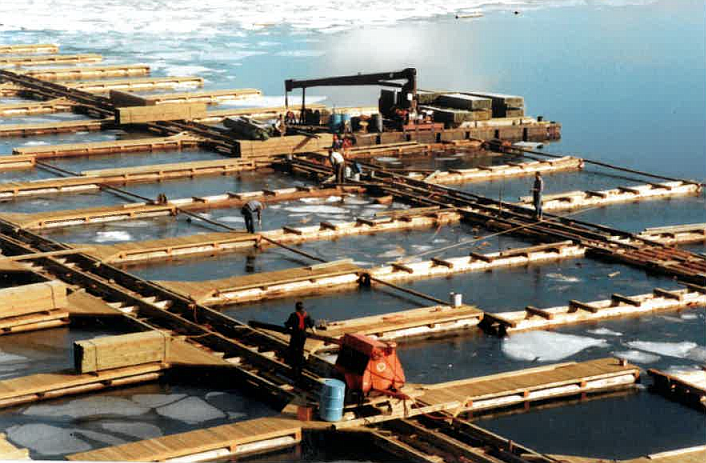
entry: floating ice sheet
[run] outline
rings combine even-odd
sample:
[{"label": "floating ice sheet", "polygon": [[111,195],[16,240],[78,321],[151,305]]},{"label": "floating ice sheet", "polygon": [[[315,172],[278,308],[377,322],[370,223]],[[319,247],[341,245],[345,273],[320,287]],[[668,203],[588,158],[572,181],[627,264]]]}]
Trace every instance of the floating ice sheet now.
[{"label": "floating ice sheet", "polygon": [[150,409],[137,404],[129,400],[117,397],[105,396],[94,396],[70,401],[70,402],[58,405],[54,404],[48,404],[32,405],[24,411],[25,415],[48,417],[54,417],[69,416],[73,418],[82,418],[94,416],[135,416],[147,413]]},{"label": "floating ice sheet", "polygon": [[655,362],[661,358],[660,356],[635,350],[629,350],[625,351],[616,351],[612,353],[617,357],[624,359],[634,363],[641,364],[646,364]]},{"label": "floating ice sheet", "polygon": [[198,397],[189,397],[180,401],[156,409],[157,413],[163,416],[193,424],[209,421],[215,419],[224,418],[227,416],[222,411],[214,407]]},{"label": "floating ice sheet", "polygon": [[143,423],[131,421],[132,422],[113,422],[103,423],[101,426],[105,429],[112,432],[123,434],[141,439],[148,439],[162,436],[163,434],[159,427],[148,423]]},{"label": "floating ice sheet", "polygon": [[514,360],[545,361],[555,361],[570,357],[589,347],[604,347],[608,345],[607,341],[595,338],[550,332],[542,331],[515,334],[503,340],[502,349],[503,353]]},{"label": "floating ice sheet", "polygon": [[185,398],[187,394],[139,394],[132,396],[131,400],[143,407],[155,408],[164,406]]},{"label": "floating ice sheet", "polygon": [[7,429],[6,433],[9,439],[18,446],[26,448],[44,455],[54,455],[80,452],[90,450],[91,446],[86,442],[76,436],[72,430],[44,424],[28,424],[13,426]]},{"label": "floating ice sheet", "polygon": [[634,341],[626,343],[632,348],[661,355],[686,359],[690,359],[700,361],[706,360],[706,348],[699,346],[693,342],[665,342],[643,341]]},{"label": "floating ice sheet", "polygon": [[95,234],[94,242],[101,243],[107,242],[126,241],[131,241],[132,237],[129,232],[123,231],[100,231]]},{"label": "floating ice sheet", "polygon": [[588,333],[597,335],[602,336],[621,336],[624,334],[623,333],[611,330],[607,328],[599,328],[597,329],[589,330],[587,331]]}]

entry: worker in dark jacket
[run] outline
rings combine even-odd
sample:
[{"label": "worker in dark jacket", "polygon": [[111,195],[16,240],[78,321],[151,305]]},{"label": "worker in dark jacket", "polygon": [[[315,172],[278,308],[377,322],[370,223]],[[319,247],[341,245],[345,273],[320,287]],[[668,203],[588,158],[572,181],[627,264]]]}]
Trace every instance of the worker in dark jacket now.
[{"label": "worker in dark jacket", "polygon": [[542,177],[540,173],[536,171],[534,183],[532,190],[533,198],[533,202],[535,210],[535,215],[537,219],[542,220],[542,195],[544,187],[544,182]]},{"label": "worker in dark jacket", "polygon": [[248,233],[255,233],[254,220],[254,215],[257,214],[258,225],[261,229],[262,210],[266,207],[262,203],[256,200],[251,200],[244,205],[241,209],[241,214],[243,215]]},{"label": "worker in dark jacket", "polygon": [[304,347],[307,336],[307,328],[314,330],[314,321],[307,313],[304,309],[303,303],[300,301],[295,303],[295,312],[292,313],[284,324],[291,334],[288,352],[288,362],[294,371],[295,375],[300,376],[304,360]]}]

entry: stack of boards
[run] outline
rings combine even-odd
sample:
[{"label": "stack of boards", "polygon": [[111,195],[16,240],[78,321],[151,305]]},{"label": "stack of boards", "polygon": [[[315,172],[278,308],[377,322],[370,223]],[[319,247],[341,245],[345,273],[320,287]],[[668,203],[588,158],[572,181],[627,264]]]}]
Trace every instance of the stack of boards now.
[{"label": "stack of boards", "polygon": [[467,122],[481,121],[493,118],[501,118],[520,117],[524,116],[524,97],[490,93],[469,92],[447,93],[438,92],[418,91],[418,100],[421,110],[433,111],[434,122],[442,122],[449,126],[457,126]]}]

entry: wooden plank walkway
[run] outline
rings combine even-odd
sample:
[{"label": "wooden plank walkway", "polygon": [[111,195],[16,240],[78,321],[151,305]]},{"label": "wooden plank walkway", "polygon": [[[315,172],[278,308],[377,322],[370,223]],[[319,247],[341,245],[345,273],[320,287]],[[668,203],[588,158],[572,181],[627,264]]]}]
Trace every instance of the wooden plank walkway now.
[{"label": "wooden plank walkway", "polygon": [[509,163],[504,165],[486,166],[469,169],[456,169],[448,171],[439,171],[428,174],[411,173],[409,176],[416,179],[438,184],[455,184],[478,181],[486,181],[501,178],[505,178],[531,175],[537,172],[546,173],[564,171],[571,171],[583,169],[583,160],[578,158],[566,157],[545,161],[532,161],[520,163]]},{"label": "wooden plank walkway", "polygon": [[157,281],[157,283],[176,293],[186,296],[199,303],[208,306],[235,304],[257,300],[276,298],[305,293],[310,294],[324,288],[351,286],[358,284],[359,274],[363,272],[361,268],[348,261],[340,261],[306,267],[302,267],[215,280],[197,281]]},{"label": "wooden plank walkway", "polygon": [[[173,258],[221,254],[246,249],[252,249],[259,240],[258,235],[286,244],[300,243],[317,240],[337,239],[341,237],[397,231],[439,226],[456,223],[460,220],[460,214],[445,210],[425,211],[406,210],[404,215],[382,217],[378,220],[362,219],[352,222],[332,224],[327,222],[311,226],[271,230],[252,235],[242,232],[208,233],[155,240],[141,241],[108,245],[91,245],[92,249],[85,251],[107,263],[119,264],[141,263]],[[264,241],[260,241],[260,249],[273,246]]]},{"label": "wooden plank walkway", "polygon": [[706,241],[706,223],[696,223],[692,224],[688,224],[648,228],[642,231],[638,236],[670,245],[680,244],[697,243]]},{"label": "wooden plank walkway", "polygon": [[0,156],[0,172],[7,171],[19,170],[32,169],[36,164],[36,159],[33,155],[29,155],[23,156],[17,155],[15,156]]},{"label": "wooden plank walkway", "polygon": [[574,362],[547,366],[477,378],[467,379],[424,387],[426,392],[415,400],[429,406],[441,405],[455,414],[478,411],[553,398],[579,395],[632,385],[638,379],[640,372],[639,368],[612,358],[604,358],[580,363]]},{"label": "wooden plank walkway", "polygon": [[470,272],[487,271],[494,269],[528,265],[534,263],[541,263],[552,262],[564,259],[583,257],[586,251],[585,247],[574,244],[570,241],[514,249],[486,254],[472,252],[468,257],[432,258],[432,260],[419,262],[398,262],[388,265],[371,269],[369,274],[378,279],[390,282],[415,279],[441,277]]},{"label": "wooden plank walkway", "polygon": [[[258,165],[252,161],[236,159],[223,159],[225,160],[201,161],[110,169],[91,171],[84,171],[80,177],[53,178],[23,182],[14,182],[0,183],[0,198],[5,199],[73,193],[100,189],[100,184],[121,185],[132,183],[141,183],[156,182],[169,179],[192,178],[205,175],[224,175],[256,169]],[[3,170],[3,163],[4,159],[0,156],[0,171]],[[21,156],[5,156],[10,161]],[[26,155],[26,159],[36,159],[31,155]]]},{"label": "wooden plank walkway", "polygon": [[150,74],[150,68],[148,65],[136,64],[134,65],[121,65],[101,66],[79,67],[32,69],[21,71],[21,73],[29,76],[48,81],[89,79],[113,77],[145,76]]},{"label": "wooden plank walkway", "polygon": [[[660,199],[678,196],[695,195],[701,192],[700,184],[677,181],[673,182],[654,183],[617,188],[599,191],[577,191],[543,196],[543,202],[542,206],[544,211],[563,211],[578,208],[600,206],[651,199]],[[532,206],[532,197],[522,197],[518,205]]]},{"label": "wooden plank walkway", "polygon": [[686,289],[669,291],[657,288],[653,293],[630,296],[614,294],[610,299],[588,302],[571,301],[568,306],[564,306],[542,309],[529,306],[523,311],[506,312],[494,314],[487,313],[481,326],[486,330],[494,334],[503,335],[514,332],[538,329],[545,329],[563,325],[593,322],[627,316],[633,316],[668,310],[676,310],[706,305],[706,291],[692,286]]},{"label": "wooden plank walkway", "polygon": [[102,80],[68,84],[68,87],[73,88],[92,93],[104,93],[113,90],[117,90],[134,92],[145,91],[151,91],[157,89],[171,89],[184,86],[189,87],[202,87],[204,82],[202,78],[198,77],[142,77],[138,78],[133,78],[110,80]]},{"label": "wooden plank walkway", "polygon": [[649,369],[648,373],[653,380],[653,387],[652,389],[670,399],[680,401],[696,407],[702,411],[706,412],[706,366],[699,370],[692,370],[668,373],[655,369]]},{"label": "wooden plank walkway", "polygon": [[77,104],[65,98],[58,98],[41,102],[30,102],[6,104],[0,104],[0,117],[24,116],[28,115],[47,114],[71,111]]},{"label": "wooden plank walkway", "polygon": [[102,61],[102,56],[97,54],[84,54],[66,55],[57,54],[53,55],[19,56],[0,56],[0,66],[14,65],[15,66],[25,66],[46,65],[57,64],[80,63],[92,63]]},{"label": "wooden plank walkway", "polygon": [[186,198],[169,200],[166,204],[146,203],[142,202],[82,209],[44,212],[28,214],[22,213],[6,213],[0,215],[4,219],[29,229],[41,229],[74,226],[95,223],[142,219],[163,216],[176,215],[179,209],[194,211],[202,211],[220,208],[229,208],[241,206],[251,199],[255,198],[266,203],[288,201],[306,197],[324,197],[348,193],[360,193],[363,189],[353,186],[330,188],[291,188],[258,192],[229,193],[211,196]]},{"label": "wooden plank walkway", "polygon": [[[329,322],[320,330],[320,334],[333,337],[341,337],[347,333],[358,333],[367,335],[377,339],[388,341],[393,341],[441,337],[463,332],[476,326],[484,316],[483,312],[475,307],[466,305],[457,307],[436,305],[438,306],[425,307],[384,314],[339,321]],[[330,350],[331,346],[327,346],[323,341],[308,339],[305,347],[311,354],[324,350]],[[289,337],[280,333],[272,333],[281,337]]]},{"label": "wooden plank walkway", "polygon": [[59,53],[59,46],[55,44],[20,44],[10,45],[4,44],[0,46],[0,54],[19,54],[42,53]]},{"label": "wooden plank walkway", "polygon": [[198,146],[201,140],[195,136],[183,134],[164,137],[155,137],[135,139],[69,144],[49,145],[13,148],[13,154],[20,155],[33,155],[38,159],[101,155],[119,153],[140,153],[165,150],[178,150]]},{"label": "wooden plank walkway", "polygon": [[554,458],[563,463],[605,463],[609,462],[620,463],[703,463],[706,459],[706,446],[695,447],[657,453],[634,459],[624,460],[616,460],[601,458],[584,457],[561,455],[550,455]]},{"label": "wooden plank walkway", "polygon": [[102,130],[114,124],[114,119],[96,119],[73,121],[59,121],[43,123],[23,124],[0,124],[0,137],[24,137],[50,134],[98,131]]},{"label": "wooden plank walkway", "polygon": [[66,456],[68,460],[87,461],[164,461],[182,458],[186,461],[199,461],[217,459],[230,459],[244,455],[294,446],[301,441],[302,423],[294,419],[279,417],[266,417],[160,437]]}]

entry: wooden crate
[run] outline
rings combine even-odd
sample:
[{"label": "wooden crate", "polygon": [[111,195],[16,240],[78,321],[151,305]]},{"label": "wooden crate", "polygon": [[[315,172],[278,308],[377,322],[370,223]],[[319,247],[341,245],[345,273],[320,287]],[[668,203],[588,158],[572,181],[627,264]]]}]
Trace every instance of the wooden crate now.
[{"label": "wooden crate", "polygon": [[8,317],[28,314],[61,308],[65,308],[68,306],[66,286],[62,283],[57,281],[52,281],[12,287],[0,290],[0,317]]},{"label": "wooden crate", "polygon": [[156,362],[165,362],[169,353],[171,339],[169,335],[158,331],[150,331],[123,335],[103,337],[74,342],[74,360],[75,370],[77,374],[91,373],[118,368]]}]

